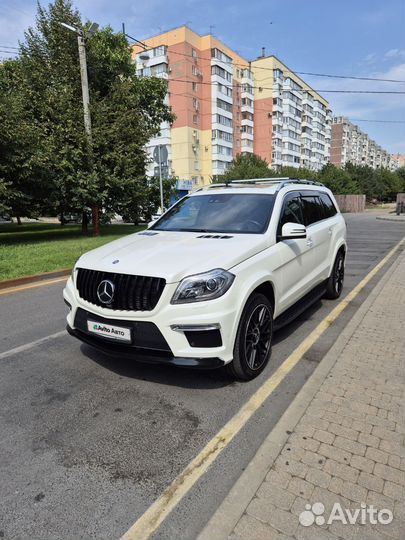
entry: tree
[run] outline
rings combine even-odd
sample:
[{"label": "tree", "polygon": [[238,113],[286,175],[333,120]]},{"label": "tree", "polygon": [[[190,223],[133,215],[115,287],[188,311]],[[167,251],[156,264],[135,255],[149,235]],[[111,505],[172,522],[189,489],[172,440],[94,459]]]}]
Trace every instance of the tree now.
[{"label": "tree", "polygon": [[329,162],[322,169],[318,174],[319,181],[323,183],[336,194],[355,194],[359,193],[359,188],[348,172],[343,169],[338,168]]},{"label": "tree", "polygon": [[218,181],[239,179],[262,178],[272,176],[272,172],[269,167],[267,162],[263,159],[255,154],[248,153],[246,154],[238,154],[232,162],[230,167],[222,177]]},{"label": "tree", "polygon": [[398,169],[395,172],[398,177],[400,181],[400,188],[399,192],[405,193],[405,167],[402,167]]},{"label": "tree", "polygon": [[[151,220],[152,216],[160,205],[160,183],[159,178],[148,178],[144,177],[131,184],[129,195],[116,209],[119,214],[123,216],[124,220],[137,224],[141,221],[147,222]],[[175,189],[176,179],[172,178],[163,180],[164,204],[166,208],[170,205],[170,196],[175,193]]]},{"label": "tree", "polygon": [[295,168],[291,166],[289,167],[281,167],[273,176],[284,177],[295,178],[313,180],[317,180],[317,172],[311,170],[304,167]]},{"label": "tree", "polygon": [[380,186],[382,194],[379,198],[381,200],[385,200],[389,201],[396,200],[396,194],[401,191],[402,185],[401,179],[398,175],[391,171],[385,168],[380,168],[375,171],[375,177],[378,185]]},{"label": "tree", "polygon": [[27,112],[26,104],[19,93],[13,90],[20,86],[22,80],[20,63],[14,61],[10,61],[3,64],[0,69],[0,123],[2,127],[0,131],[0,180],[2,187],[2,207],[7,209],[12,215],[16,216],[19,224],[21,216],[34,217],[39,213],[42,201],[46,200],[49,193],[49,187],[43,173],[45,156],[44,146],[39,126]]},{"label": "tree", "polygon": [[[108,26],[87,39],[90,96],[93,131],[93,143],[90,149],[84,130],[80,75],[76,35],[60,25],[62,21],[79,28],[83,28],[80,16],[69,0],[56,0],[46,9],[39,6],[35,27],[27,30],[17,63],[20,76],[18,84],[9,80],[8,93],[15,95],[20,107],[10,125],[18,119],[36,128],[37,144],[31,145],[42,150],[35,152],[41,173],[39,177],[42,185],[53,186],[47,197],[38,199],[42,205],[44,200],[60,213],[73,210],[80,211],[88,207],[105,207],[114,210],[125,202],[134,190],[130,189],[145,173],[147,158],[144,146],[151,137],[157,135],[162,121],[172,121],[173,117],[164,101],[167,90],[166,82],[158,79],[138,79],[127,41],[123,34],[114,34]],[[18,143],[25,169],[30,160],[29,152],[22,144]],[[35,177],[32,171],[30,181]]]}]

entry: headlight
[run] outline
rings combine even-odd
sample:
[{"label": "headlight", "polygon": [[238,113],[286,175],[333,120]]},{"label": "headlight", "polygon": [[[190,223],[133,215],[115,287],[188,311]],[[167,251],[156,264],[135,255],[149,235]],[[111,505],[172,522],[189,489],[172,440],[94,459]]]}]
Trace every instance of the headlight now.
[{"label": "headlight", "polygon": [[223,295],[231,286],[235,277],[233,274],[222,269],[215,269],[207,272],[190,276],[183,279],[178,286],[171,301],[172,304],[176,304],[196,302],[209,300],[217,298]]}]

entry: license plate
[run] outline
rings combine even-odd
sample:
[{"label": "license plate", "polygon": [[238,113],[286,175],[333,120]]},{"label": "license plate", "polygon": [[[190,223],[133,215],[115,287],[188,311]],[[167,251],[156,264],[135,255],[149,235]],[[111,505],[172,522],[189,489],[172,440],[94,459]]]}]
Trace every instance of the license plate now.
[{"label": "license plate", "polygon": [[112,339],[126,342],[131,343],[131,333],[129,328],[122,327],[88,320],[87,323],[88,331],[94,334],[108,338]]}]

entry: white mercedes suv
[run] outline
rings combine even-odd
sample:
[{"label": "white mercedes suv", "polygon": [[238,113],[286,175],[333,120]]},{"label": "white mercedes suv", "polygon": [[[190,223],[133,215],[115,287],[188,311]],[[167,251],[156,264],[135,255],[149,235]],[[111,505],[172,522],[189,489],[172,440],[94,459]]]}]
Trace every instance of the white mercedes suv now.
[{"label": "white mercedes suv", "polygon": [[69,308],[67,319],[67,331],[82,341],[106,352],[139,360],[189,367],[213,368],[225,365],[234,377],[246,380],[254,378],[264,369],[270,358],[273,331],[292,320],[312,303],[323,297],[334,299],[340,296],[343,285],[346,248],[346,226],[331,191],[318,182],[290,179],[235,180],[227,184],[212,184],[181,199],[146,230],[127,236],[86,253],[78,260],[63,292],[64,299]]}]

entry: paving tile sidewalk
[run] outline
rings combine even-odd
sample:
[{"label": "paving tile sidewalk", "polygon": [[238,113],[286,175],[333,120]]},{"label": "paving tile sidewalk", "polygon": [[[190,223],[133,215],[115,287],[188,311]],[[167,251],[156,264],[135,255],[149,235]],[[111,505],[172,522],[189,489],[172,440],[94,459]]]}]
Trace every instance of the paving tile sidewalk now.
[{"label": "paving tile sidewalk", "polygon": [[[218,531],[226,532],[225,537],[245,540],[283,538],[324,539],[335,538],[368,540],[372,539],[405,538],[404,521],[404,420],[403,411],[405,342],[405,259],[403,253],[393,264],[369,298],[368,303],[352,322],[351,334],[337,351],[330,350],[330,366],[324,372],[317,384],[309,399],[305,400],[305,386],[294,402],[295,427],[284,436],[267,469],[261,467],[262,477],[256,482],[254,490],[227,531],[228,509],[235,510],[236,492],[243,493],[243,484],[232,491],[224,503],[200,537],[206,539],[219,540]],[[386,509],[394,514],[390,524],[343,524],[337,520],[328,525],[327,520],[335,502],[352,511],[372,505],[379,510]],[[245,479],[246,486],[259,468],[252,465],[247,468]],[[314,503],[322,503],[324,511],[318,518],[318,523],[307,524],[315,518],[313,511],[322,512],[322,507]],[[287,424],[281,418],[279,423],[285,435]],[[268,444],[269,449],[274,447],[270,434]]]}]

